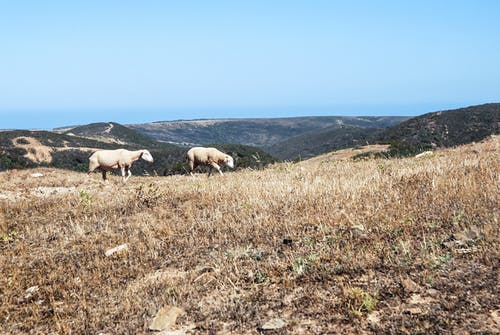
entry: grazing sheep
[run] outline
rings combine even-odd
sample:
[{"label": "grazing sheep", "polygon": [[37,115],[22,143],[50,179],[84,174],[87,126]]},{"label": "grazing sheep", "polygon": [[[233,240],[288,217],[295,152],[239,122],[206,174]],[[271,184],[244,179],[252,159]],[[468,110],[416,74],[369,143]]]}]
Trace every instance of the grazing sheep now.
[{"label": "grazing sheep", "polygon": [[106,172],[120,168],[123,179],[125,183],[132,174],[130,170],[131,164],[141,158],[149,162],[153,162],[153,158],[149,151],[144,149],[143,150],[131,151],[124,149],[117,149],[115,150],[100,150],[93,153],[89,158],[89,167],[88,174],[89,174],[98,168],[102,171],[103,180],[106,180]]},{"label": "grazing sheep", "polygon": [[234,162],[232,157],[222,152],[215,148],[209,147],[210,148],[202,147],[192,147],[187,153],[187,158],[189,163],[190,173],[193,177],[193,172],[196,167],[200,165],[210,166],[209,175],[210,176],[212,172],[212,168],[215,168],[222,176],[223,174],[219,165],[224,165],[234,169]]}]

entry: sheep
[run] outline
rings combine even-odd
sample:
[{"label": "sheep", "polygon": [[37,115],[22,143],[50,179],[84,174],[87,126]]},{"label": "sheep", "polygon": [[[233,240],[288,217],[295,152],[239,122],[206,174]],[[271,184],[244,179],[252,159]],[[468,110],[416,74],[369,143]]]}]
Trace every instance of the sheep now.
[{"label": "sheep", "polygon": [[211,147],[192,147],[187,153],[187,159],[189,163],[190,172],[191,176],[194,176],[193,172],[197,166],[202,165],[209,166],[210,170],[208,176],[210,176],[212,172],[212,168],[215,168],[222,176],[223,174],[220,168],[220,165],[224,165],[230,168],[234,168],[234,162],[232,157],[222,152],[215,148]]},{"label": "sheep", "polygon": [[88,175],[96,169],[99,168],[102,172],[102,177],[106,182],[106,172],[120,168],[123,180],[125,183],[132,174],[130,170],[131,164],[141,158],[149,162],[153,162],[153,158],[149,151],[144,149],[135,151],[131,151],[124,149],[117,149],[115,150],[100,150],[93,153],[89,158],[89,166]]}]

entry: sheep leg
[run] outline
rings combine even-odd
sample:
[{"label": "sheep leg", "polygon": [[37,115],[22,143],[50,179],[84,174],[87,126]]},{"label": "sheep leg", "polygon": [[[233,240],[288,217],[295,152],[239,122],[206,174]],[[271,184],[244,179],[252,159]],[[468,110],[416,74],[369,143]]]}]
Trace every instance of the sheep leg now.
[{"label": "sheep leg", "polygon": [[124,178],[124,182],[125,182],[129,179],[132,174],[129,167],[127,165],[125,168],[125,173],[128,175]]},{"label": "sheep leg", "polygon": [[126,174],[126,167],[122,165],[123,166],[120,166],[122,178],[123,182],[126,182],[127,181]]},{"label": "sheep leg", "polygon": [[194,172],[193,174],[194,169],[198,166],[192,161],[189,161],[190,175],[194,177]]},{"label": "sheep leg", "polygon": [[106,171],[104,170],[102,170],[102,177],[104,181],[107,181],[106,175]]},{"label": "sheep leg", "polygon": [[[219,172],[222,177],[223,175],[223,174],[221,170],[219,165],[216,163],[215,162],[211,162],[210,165],[211,167],[215,169]],[[209,177],[212,170],[211,168],[210,170]]]}]

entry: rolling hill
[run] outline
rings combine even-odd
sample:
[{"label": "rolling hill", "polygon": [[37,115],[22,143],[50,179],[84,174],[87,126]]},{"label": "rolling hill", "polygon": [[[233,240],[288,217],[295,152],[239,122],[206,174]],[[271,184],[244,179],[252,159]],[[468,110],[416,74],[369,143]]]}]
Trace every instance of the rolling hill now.
[{"label": "rolling hill", "polygon": [[479,141],[490,135],[500,134],[500,103],[492,103],[463,108],[429,113],[413,118],[399,124],[386,129],[374,137],[372,141],[392,143],[396,147],[406,148],[408,150],[414,149],[415,151],[438,147],[450,147],[473,142]]},{"label": "rolling hill", "polygon": [[408,119],[407,117],[357,117],[335,116],[323,116],[319,117],[264,118],[244,119],[185,120],[181,121],[165,121],[141,124],[126,125],[156,140],[186,145],[199,145],[229,143],[235,143],[254,146],[262,148],[268,147],[292,137],[327,128],[333,129],[348,126],[364,128],[385,128],[399,123]]}]

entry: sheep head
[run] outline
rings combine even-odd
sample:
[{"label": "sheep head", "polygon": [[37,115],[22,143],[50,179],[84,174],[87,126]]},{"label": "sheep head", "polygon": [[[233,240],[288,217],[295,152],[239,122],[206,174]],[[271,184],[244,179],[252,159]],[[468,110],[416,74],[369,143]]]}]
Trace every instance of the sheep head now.
[{"label": "sheep head", "polygon": [[232,157],[228,155],[226,155],[224,159],[224,161],[225,165],[231,168],[234,168],[234,162]]},{"label": "sheep head", "polygon": [[143,150],[141,156],[141,158],[149,162],[153,162],[154,160],[152,156],[148,150]]}]

